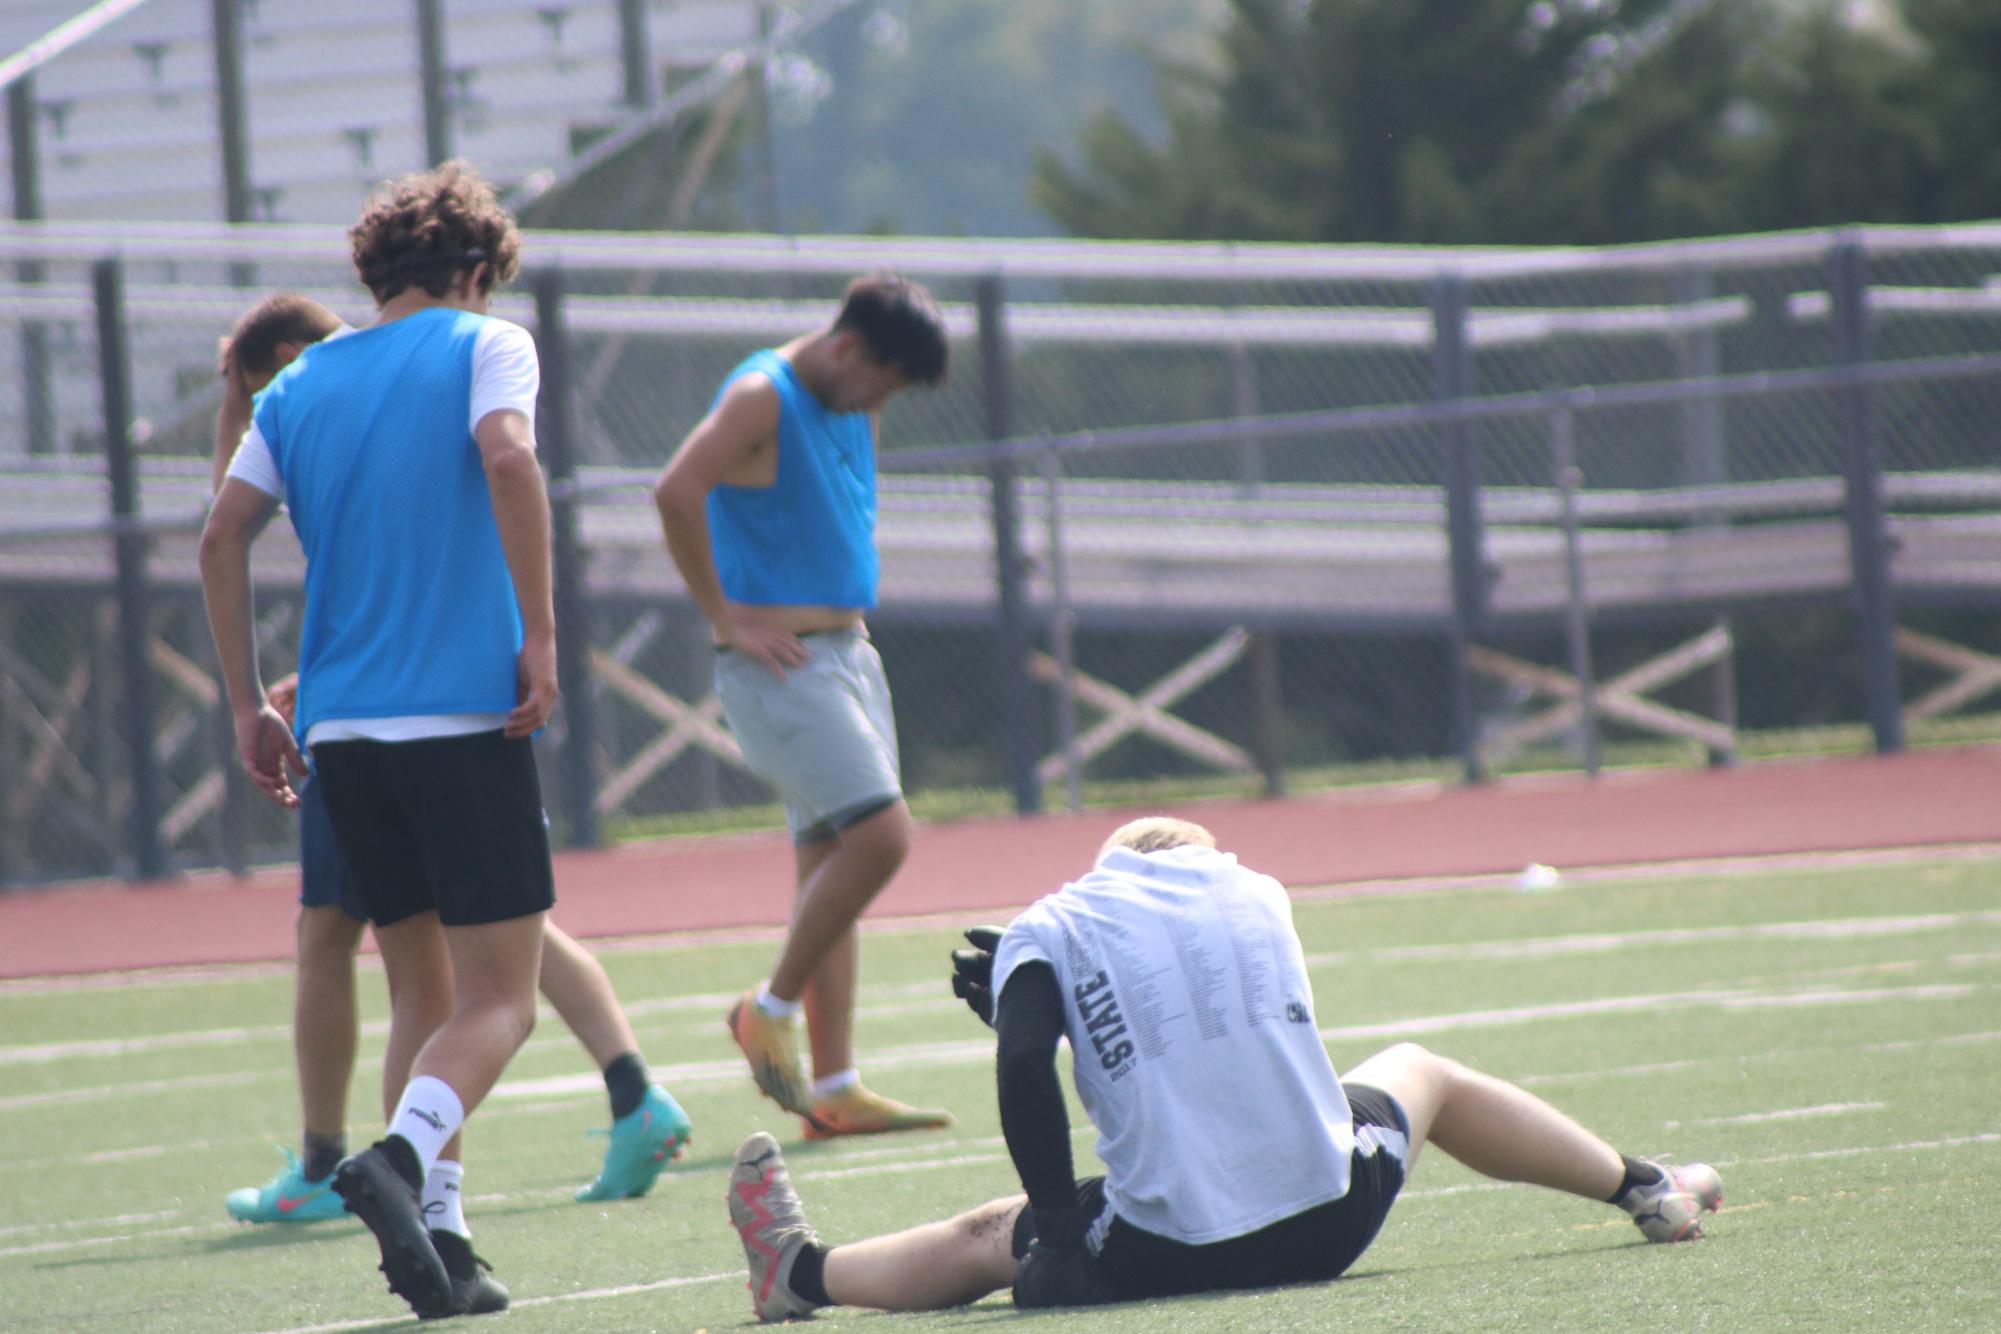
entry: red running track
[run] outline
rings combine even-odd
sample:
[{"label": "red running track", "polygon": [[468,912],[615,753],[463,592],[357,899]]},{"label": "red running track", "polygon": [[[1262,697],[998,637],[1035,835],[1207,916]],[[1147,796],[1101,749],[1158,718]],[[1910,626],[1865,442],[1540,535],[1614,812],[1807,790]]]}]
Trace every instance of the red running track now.
[{"label": "red running track", "polygon": [[[2001,841],[2001,746],[1922,750],[1893,756],[1753,763],[1726,770],[1641,770],[1593,780],[1577,775],[1525,777],[1474,788],[1419,784],[1328,792],[1280,800],[1198,803],[1176,809],[1209,825],[1223,846],[1292,887],[1510,872],[1536,861],[1567,869],[1678,860],[1978,843]],[[86,882],[0,894],[0,978],[285,959],[292,953],[296,871],[283,867],[240,880],[210,873],[157,884]],[[557,856],[558,920],[572,933],[587,938],[783,924],[791,903],[791,854],[782,834],[662,840]],[[1085,868],[1121,813],[923,825],[906,867],[871,910],[874,917],[1022,906]]]}]

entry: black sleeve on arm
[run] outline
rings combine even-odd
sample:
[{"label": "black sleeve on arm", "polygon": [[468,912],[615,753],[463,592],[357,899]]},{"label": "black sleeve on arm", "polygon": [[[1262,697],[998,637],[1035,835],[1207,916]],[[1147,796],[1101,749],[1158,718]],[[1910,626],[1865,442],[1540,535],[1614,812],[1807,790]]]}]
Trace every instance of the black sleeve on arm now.
[{"label": "black sleeve on arm", "polygon": [[1003,1135],[1034,1212],[1038,1239],[1053,1245],[1081,1245],[1088,1222],[1078,1204],[1066,1104],[1056,1065],[1056,1047],[1064,1032],[1064,1004],[1053,968],[1040,961],[1022,964],[1009,977],[996,1005],[995,1022],[998,1037],[997,1082]]}]

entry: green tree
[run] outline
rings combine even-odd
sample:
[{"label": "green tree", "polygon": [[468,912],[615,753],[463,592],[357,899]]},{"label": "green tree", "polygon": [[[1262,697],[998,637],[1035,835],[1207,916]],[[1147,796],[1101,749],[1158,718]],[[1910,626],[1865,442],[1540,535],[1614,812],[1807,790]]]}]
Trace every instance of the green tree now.
[{"label": "green tree", "polygon": [[1436,243],[1615,242],[1761,228],[1987,216],[2001,210],[2001,157],[1990,145],[2001,111],[2001,7],[1990,0],[1910,0],[1869,24],[1834,0],[1232,0],[1213,71],[1163,63],[1157,90],[1165,127],[1154,135],[1113,112],[1101,116],[1077,140],[1074,155],[1041,154],[1032,187],[1037,203],[1068,229],[1084,235]]},{"label": "green tree", "polygon": [[2001,22],[2001,6],[1990,0],[1903,0],[1903,18],[1922,58],[1907,68],[1898,91],[1927,126],[1937,145],[1933,171],[1935,204],[1927,220],[1960,220],[2001,216],[2001,151],[1997,151],[1996,132],[2001,126]]},{"label": "green tree", "polygon": [[1222,36],[1219,73],[1167,64],[1159,76],[1168,132],[1152,140],[1117,116],[1102,116],[1083,138],[1075,165],[1052,153],[1039,157],[1034,187],[1036,201],[1067,227],[1080,233],[1304,240],[1431,242],[1624,239],[1646,234],[1644,200],[1678,195],[1680,182],[1709,170],[1731,79],[1767,10],[1761,0],[1727,5],[1638,0],[1622,4],[1518,0],[1234,0]]},{"label": "green tree", "polygon": [[1130,108],[1141,127],[1152,129],[1150,50],[1192,49],[1210,31],[1216,0],[882,0],[839,17],[805,44],[802,58],[782,65],[773,75],[774,143],[782,224],[788,230],[874,231],[993,234],[1048,233],[1052,224],[1028,202],[1027,187],[1037,146],[1067,143],[1102,109]]}]

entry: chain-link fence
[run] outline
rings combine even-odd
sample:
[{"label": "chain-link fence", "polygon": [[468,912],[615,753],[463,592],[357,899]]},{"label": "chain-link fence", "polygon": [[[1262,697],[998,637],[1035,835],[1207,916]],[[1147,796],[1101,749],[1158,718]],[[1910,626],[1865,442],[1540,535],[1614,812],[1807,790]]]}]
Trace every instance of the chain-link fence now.
[{"label": "chain-link fence", "polygon": [[[1472,774],[1633,761],[1719,762],[1774,746],[1860,748],[1983,733],[2001,673],[1992,609],[2001,588],[2001,355],[2001,227],[1808,234],[1603,251],[1496,252],[530,233],[528,280],[496,310],[541,332],[546,370],[543,433],[565,544],[566,705],[544,740],[551,805],[571,838],[773,820],[768,793],[744,771],[709,687],[709,638],[662,549],[650,480],[742,355],[823,324],[851,273],[891,265],[922,279],[940,296],[955,347],[948,385],[895,398],[884,415],[879,529],[883,604],[870,620],[896,693],[908,790],[933,816],[1205,793],[1271,792],[1378,776]],[[255,296],[278,287],[313,292],[352,321],[368,317],[333,228],[0,227],[0,261],[16,275],[0,313],[0,352],[21,369],[0,382],[0,873],[13,881],[285,857],[292,831],[234,778],[195,577],[194,544],[212,450],[216,337]],[[278,530],[256,553],[266,675],[289,670],[296,647],[301,556]]]}]

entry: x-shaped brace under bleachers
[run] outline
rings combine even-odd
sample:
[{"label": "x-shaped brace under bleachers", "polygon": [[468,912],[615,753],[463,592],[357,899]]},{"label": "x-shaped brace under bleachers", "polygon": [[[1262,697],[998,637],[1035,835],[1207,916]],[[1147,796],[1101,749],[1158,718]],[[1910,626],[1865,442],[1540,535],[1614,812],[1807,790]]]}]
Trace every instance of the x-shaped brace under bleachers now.
[{"label": "x-shaped brace under bleachers", "polygon": [[[1076,738],[1075,744],[1080,768],[1130,735],[1144,734],[1197,761],[1228,772],[1253,772],[1257,766],[1251,756],[1238,746],[1171,713],[1171,707],[1230,668],[1243,656],[1251,636],[1241,627],[1233,627],[1188,660],[1135,695],[1073,668],[1068,677],[1076,698],[1106,715]],[[1066,675],[1056,659],[1039,652],[1031,656],[1031,674],[1037,681],[1061,687]],[[1060,750],[1040,760],[1037,777],[1046,784],[1063,775],[1066,759]]]},{"label": "x-shaped brace under bleachers", "polygon": [[[1733,729],[1721,722],[1647,698],[1648,694],[1729,657],[1734,644],[1727,625],[1716,624],[1702,634],[1615,677],[1595,684],[1595,704],[1599,713],[1645,731],[1696,741],[1713,751],[1725,754],[1735,749]],[[1479,673],[1560,701],[1542,712],[1497,729],[1483,738],[1482,754],[1489,764],[1499,765],[1530,744],[1551,738],[1577,726],[1582,718],[1582,691],[1578,678],[1567,672],[1520,659],[1476,644],[1467,648],[1469,666]]]}]

